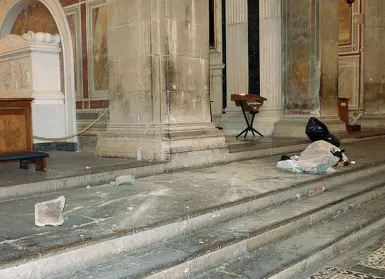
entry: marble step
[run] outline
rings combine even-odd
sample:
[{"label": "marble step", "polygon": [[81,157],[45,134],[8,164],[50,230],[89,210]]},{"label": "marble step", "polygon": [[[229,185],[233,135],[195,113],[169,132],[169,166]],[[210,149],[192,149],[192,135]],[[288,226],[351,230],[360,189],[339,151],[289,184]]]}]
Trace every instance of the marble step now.
[{"label": "marble step", "polygon": [[[209,269],[258,249],[270,243],[292,235],[302,230],[347,211],[375,198],[385,194],[385,175],[377,177],[376,181],[358,180],[347,185],[336,187],[319,195],[312,196],[285,203],[226,222],[203,228],[193,233],[166,238],[161,242],[139,249],[126,249],[122,247],[116,250],[108,257],[94,261],[87,260],[80,262],[79,254],[84,254],[84,251],[72,251],[72,259],[69,254],[51,258],[41,258],[33,271],[30,271],[34,264],[30,263],[14,267],[10,267],[0,270],[0,276],[6,276],[11,279],[21,275],[25,278],[40,278],[36,276],[37,272],[47,278],[63,279],[68,278],[108,278],[112,279],[133,278],[188,278],[192,275]],[[89,251],[88,257],[92,257],[92,251]]]},{"label": "marble step", "polygon": [[[9,271],[27,269],[32,279],[36,272],[49,272],[53,267],[57,269],[65,269],[100,261],[108,258],[120,251],[131,251],[152,245],[173,238],[188,234],[263,210],[277,206],[289,201],[294,201],[299,198],[321,194],[338,187],[343,183],[354,183],[363,178],[363,184],[373,176],[383,173],[385,169],[385,164],[377,163],[340,172],[328,177],[322,177],[306,182],[297,183],[287,188],[282,189],[256,196],[248,196],[239,200],[208,207],[203,207],[188,211],[170,212],[170,217],[153,218],[141,225],[133,226],[127,223],[127,229],[112,230],[106,229],[109,225],[113,227],[116,223],[114,218],[104,220],[102,224],[91,222],[83,231],[79,228],[75,229],[69,228],[59,233],[48,229],[46,233],[26,235],[22,237],[0,243],[3,251],[0,255],[0,269]],[[385,177],[378,176],[378,181],[385,181]],[[87,195],[82,198],[87,199]]]},{"label": "marble step", "polygon": [[321,269],[327,261],[364,241],[364,240],[384,231],[385,227],[385,204],[382,196],[355,208],[347,212],[328,222],[324,222],[290,237],[274,243],[265,246],[244,256],[228,262],[216,268],[197,276],[192,279],[301,279],[305,279],[312,274],[307,271]]},{"label": "marble step", "polygon": [[[311,265],[299,272],[290,279],[313,279],[334,278],[348,272],[355,278],[366,278],[374,279],[379,277],[381,278],[385,278],[385,271],[383,261],[385,254],[384,255],[385,245],[385,239],[384,228],[382,231],[356,244],[351,248],[330,259],[326,262],[321,262],[318,264]],[[366,277],[361,275],[366,273]]]}]

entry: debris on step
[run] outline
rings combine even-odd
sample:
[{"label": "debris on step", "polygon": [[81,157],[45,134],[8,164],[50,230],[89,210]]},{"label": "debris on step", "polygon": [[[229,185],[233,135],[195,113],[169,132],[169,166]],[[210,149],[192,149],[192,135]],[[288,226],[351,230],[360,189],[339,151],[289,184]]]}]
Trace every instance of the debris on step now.
[{"label": "debris on step", "polygon": [[124,185],[135,185],[135,177],[131,175],[124,175],[126,176],[121,176],[117,177],[115,181],[117,186]]},{"label": "debris on step", "polygon": [[110,181],[110,185],[115,186],[116,184],[116,182],[114,181]]},{"label": "debris on step", "polygon": [[91,187],[89,184],[86,188],[86,189],[90,189]]},{"label": "debris on step", "polygon": [[65,198],[66,197],[62,196],[56,199],[35,204],[35,225],[39,227],[48,226],[59,226],[64,223],[64,219],[62,214],[65,204]]},{"label": "debris on step", "polygon": [[91,169],[89,166],[84,167],[88,170]]},{"label": "debris on step", "polygon": [[214,180],[217,178],[213,176],[209,176],[205,178],[208,180]]}]

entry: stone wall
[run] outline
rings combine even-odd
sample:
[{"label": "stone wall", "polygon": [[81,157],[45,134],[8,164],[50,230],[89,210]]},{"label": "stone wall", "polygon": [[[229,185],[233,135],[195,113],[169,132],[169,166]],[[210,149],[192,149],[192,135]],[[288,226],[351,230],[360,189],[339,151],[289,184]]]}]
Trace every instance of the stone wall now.
[{"label": "stone wall", "polygon": [[385,111],[385,30],[385,3],[381,0],[365,0],[365,37],[364,56],[365,54],[364,71],[365,113],[375,114],[384,113]]},{"label": "stone wall", "polygon": [[334,118],[338,119],[338,62],[339,30],[337,27],[339,23],[338,17],[339,1],[333,0],[319,0],[319,16],[320,34],[319,32],[320,39],[320,63],[321,67],[320,72],[320,116],[325,120],[329,120],[330,118]]}]

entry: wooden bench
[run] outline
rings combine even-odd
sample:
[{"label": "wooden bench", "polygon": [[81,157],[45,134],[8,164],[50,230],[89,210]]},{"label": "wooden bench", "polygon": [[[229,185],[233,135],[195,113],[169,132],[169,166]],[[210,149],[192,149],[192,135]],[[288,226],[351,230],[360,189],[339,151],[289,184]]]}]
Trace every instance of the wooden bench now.
[{"label": "wooden bench", "polygon": [[23,169],[28,169],[30,168],[30,164],[34,163],[36,165],[35,170],[38,171],[46,172],[47,170],[47,158],[49,158],[49,154],[42,152],[20,152],[18,153],[11,153],[1,154],[0,157],[0,162],[4,162],[19,161],[20,163],[20,168]]}]

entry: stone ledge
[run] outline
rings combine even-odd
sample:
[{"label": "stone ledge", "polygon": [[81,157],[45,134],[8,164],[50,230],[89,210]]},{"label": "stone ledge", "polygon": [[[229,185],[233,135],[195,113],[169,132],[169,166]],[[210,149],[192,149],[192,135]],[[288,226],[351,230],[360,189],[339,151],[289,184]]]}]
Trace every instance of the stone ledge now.
[{"label": "stone ledge", "polygon": [[[201,159],[192,153],[211,152],[214,150],[220,150],[220,153],[228,154],[228,150],[224,134],[216,128],[213,123],[198,123],[196,124],[190,124],[174,125],[170,124],[132,125],[109,125],[107,131],[100,134],[95,154],[102,157],[118,157],[142,160],[154,160],[183,162],[190,166],[201,165]],[[223,160],[221,154],[217,159],[219,163]],[[216,160],[214,157],[211,161],[215,164]]]},{"label": "stone ledge", "polygon": [[[285,117],[279,121],[275,123],[274,128],[273,135],[274,137],[291,138],[308,138],[306,134],[306,127],[307,123],[311,116],[306,116],[300,117]],[[346,126],[342,121],[337,118],[327,118],[317,117],[327,126],[331,133],[338,135],[347,135]]]}]

